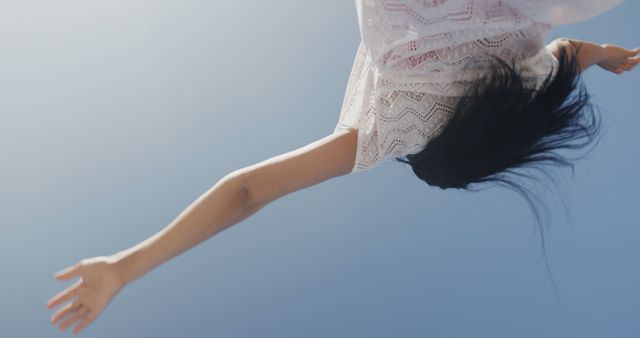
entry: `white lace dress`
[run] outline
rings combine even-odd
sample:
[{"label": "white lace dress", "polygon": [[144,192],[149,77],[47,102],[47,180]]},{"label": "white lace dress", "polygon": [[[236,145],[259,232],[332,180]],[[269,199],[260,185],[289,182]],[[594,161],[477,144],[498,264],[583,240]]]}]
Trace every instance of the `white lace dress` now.
[{"label": "white lace dress", "polygon": [[481,75],[492,55],[508,60],[515,59],[527,82],[535,86],[540,85],[545,76],[555,72],[558,62],[543,42],[546,33],[554,26],[585,20],[604,12],[619,4],[623,0],[575,0],[571,1],[527,0],[355,0],[357,10],[361,39],[349,79],[339,119],[334,132],[343,129],[358,129],[358,140],[356,157],[352,172],[368,170],[387,160],[419,152],[433,137],[437,136],[453,113],[463,91]]}]

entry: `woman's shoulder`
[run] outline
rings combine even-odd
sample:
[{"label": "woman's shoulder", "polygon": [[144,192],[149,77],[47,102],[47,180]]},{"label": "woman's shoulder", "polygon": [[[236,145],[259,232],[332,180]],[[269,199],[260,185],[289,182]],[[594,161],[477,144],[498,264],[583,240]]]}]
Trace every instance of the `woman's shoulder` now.
[{"label": "woman's shoulder", "polygon": [[561,37],[555,39],[548,44],[547,43],[546,47],[555,58],[557,62],[560,57],[560,52],[561,48],[565,48],[569,53],[570,56],[571,54],[574,50],[574,46],[570,41],[570,40],[566,38]]}]

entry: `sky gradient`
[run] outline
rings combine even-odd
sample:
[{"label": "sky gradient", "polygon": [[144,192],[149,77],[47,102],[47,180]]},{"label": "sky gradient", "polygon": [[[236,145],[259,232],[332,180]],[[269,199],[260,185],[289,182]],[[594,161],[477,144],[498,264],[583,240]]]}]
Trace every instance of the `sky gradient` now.
[{"label": "sky gradient", "polygon": [[[0,5],[0,140],[1,158],[0,248],[2,277],[0,284],[0,337],[65,337],[50,323],[46,300],[71,283],[54,280],[53,273],[84,258],[115,253],[149,237],[169,224],[180,212],[227,173],[306,145],[329,134],[336,124],[359,39],[354,1],[304,2],[285,0],[262,2],[162,1],[82,1],[4,0]],[[89,337],[319,337],[522,337],[629,337],[640,331],[640,268],[640,222],[637,218],[639,181],[640,69],[617,76],[594,66],[583,79],[603,117],[604,137],[590,157],[577,162],[574,178],[566,168],[551,172],[567,181],[561,188],[571,213],[565,213],[556,194],[549,192],[551,232],[547,233],[549,262],[558,286],[558,299],[547,274],[531,211],[520,195],[500,187],[480,192],[444,191],[424,185],[402,163],[386,162],[372,170],[339,177],[274,201],[258,213],[159,267],[123,289],[100,316],[80,334]],[[635,22],[640,3],[629,1],[591,20],[554,28],[545,40],[568,37],[632,48],[640,46]]]}]

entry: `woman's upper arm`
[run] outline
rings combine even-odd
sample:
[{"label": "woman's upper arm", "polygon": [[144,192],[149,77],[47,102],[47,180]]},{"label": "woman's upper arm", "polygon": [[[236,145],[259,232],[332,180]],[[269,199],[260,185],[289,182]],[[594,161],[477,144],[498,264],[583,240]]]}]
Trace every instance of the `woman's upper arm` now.
[{"label": "woman's upper arm", "polygon": [[[560,58],[560,50],[563,46],[566,49],[568,58],[569,60],[577,56],[575,55],[577,48],[575,43],[574,45],[574,40],[567,38],[561,37],[563,38],[558,38],[554,40],[547,45],[551,53],[559,60]],[[577,60],[578,64],[578,71],[582,71],[590,65],[585,63],[580,58]]]},{"label": "woman's upper arm", "polygon": [[573,56],[572,54],[573,50],[573,46],[569,41],[569,39],[565,38],[557,38],[549,43],[547,46],[552,54],[558,59],[560,58],[560,48],[563,47],[567,48],[568,54],[571,58]]},{"label": "woman's upper arm", "polygon": [[238,173],[241,177],[249,196],[250,205],[258,203],[268,203],[287,194],[319,183],[328,179],[350,173],[355,161],[355,154],[357,147],[357,129],[349,129],[339,131],[295,150],[277,156],[239,170]]}]

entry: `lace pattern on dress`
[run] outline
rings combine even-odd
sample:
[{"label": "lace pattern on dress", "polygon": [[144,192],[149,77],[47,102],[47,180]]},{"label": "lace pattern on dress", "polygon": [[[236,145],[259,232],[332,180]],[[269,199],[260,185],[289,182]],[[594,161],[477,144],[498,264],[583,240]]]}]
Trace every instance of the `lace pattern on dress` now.
[{"label": "lace pattern on dress", "polygon": [[356,0],[361,39],[348,81],[339,120],[333,132],[343,129],[358,129],[358,141],[356,158],[352,172],[367,170],[375,167],[386,160],[419,152],[429,141],[439,134],[459,104],[461,94],[485,72],[491,55],[499,57],[506,61],[514,60],[526,82],[539,87],[543,78],[556,71],[557,61],[544,44],[544,37],[553,26],[529,18],[514,6],[509,5],[512,1],[486,0]]}]

